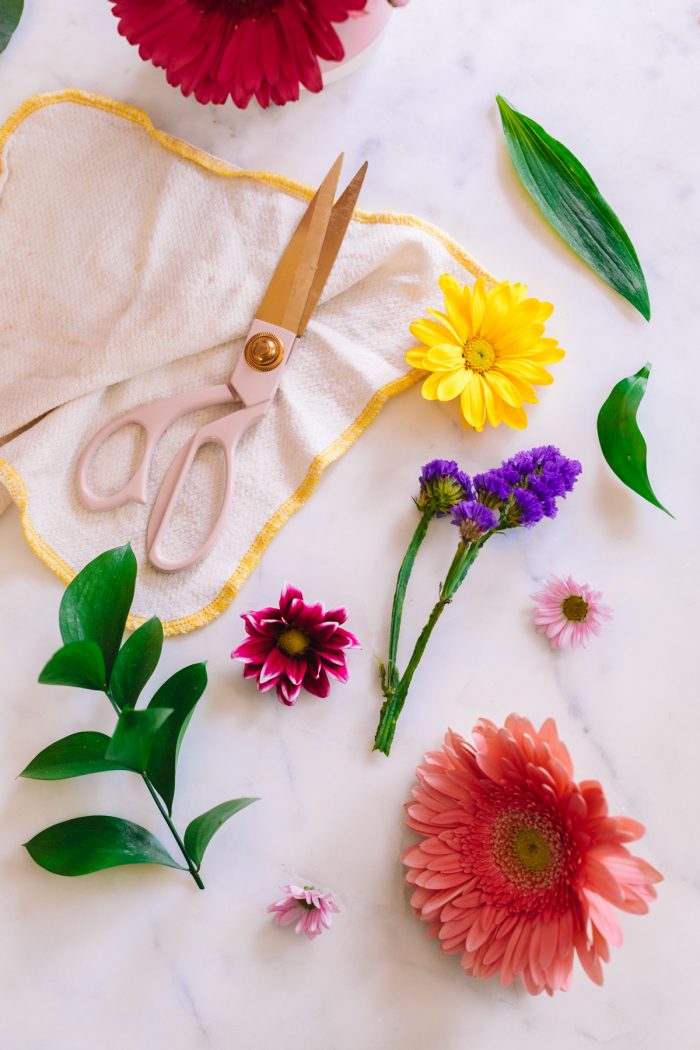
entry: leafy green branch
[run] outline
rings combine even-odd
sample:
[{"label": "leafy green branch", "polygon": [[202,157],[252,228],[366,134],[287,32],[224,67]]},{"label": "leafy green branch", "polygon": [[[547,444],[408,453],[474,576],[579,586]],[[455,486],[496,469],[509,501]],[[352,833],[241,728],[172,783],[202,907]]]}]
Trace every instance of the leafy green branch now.
[{"label": "leafy green branch", "polygon": [[67,685],[104,692],[119,718],[112,736],[97,732],[78,732],[47,746],[25,768],[20,776],[40,780],[61,780],[109,770],[128,770],[140,776],[172,835],[186,864],[177,863],[158,839],[146,829],[124,819],[108,816],[83,816],[48,827],[24,844],[35,862],[49,871],[69,877],[120,865],[151,863],[188,870],[199,888],[204,888],[199,872],[206,846],[224,822],[257,799],[240,798],[221,803],[192,820],[181,838],[172,820],[177,762],[181,744],[195,708],[207,684],[206,666],[200,662],[179,670],[159,687],[146,707],[136,709],[138,699],[157,666],[162,651],[163,633],[161,621],[153,616],[121,644],[135,589],[137,566],[130,545],[102,553],[75,577],[63,597],[58,615],[63,646],[47,663],[38,679],[41,683]]}]

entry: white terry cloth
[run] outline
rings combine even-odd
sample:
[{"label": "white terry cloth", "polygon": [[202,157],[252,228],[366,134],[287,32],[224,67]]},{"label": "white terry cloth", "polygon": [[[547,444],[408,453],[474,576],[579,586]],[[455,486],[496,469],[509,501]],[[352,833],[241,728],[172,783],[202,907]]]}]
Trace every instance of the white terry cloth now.
[{"label": "white terry cloth", "polygon": [[[140,565],[134,610],[140,616],[159,615],[171,635],[202,626],[228,606],[279,528],[311,494],[325,468],[358,438],[388,398],[413,384],[421,374],[407,370],[403,354],[413,344],[407,325],[437,299],[437,277],[446,270],[464,281],[483,273],[462,248],[438,230],[412,217],[357,212],[320,302],[265,418],[251,427],[239,444],[233,503],[222,535],[210,555],[193,568],[168,575],[151,568],[144,555],[145,529],[155,492],[173,456],[197,426],[221,411],[214,408],[179,421],[163,436],[153,465],[148,503],[94,514],[78,501],[74,482],[76,458],[90,436],[114,416],[142,403],[196,386],[227,381],[266,285],[312,191],[280,176],[241,171],[155,129],[143,113],[107,99],[72,91],[28,99],[0,131],[0,271],[3,275],[0,350],[0,486],[19,507],[25,535],[33,550],[66,581],[99,552],[131,540]],[[201,452],[169,534],[168,550],[182,553],[203,535],[221,483],[219,453],[209,446]],[[111,440],[96,465],[101,489],[114,492],[137,461],[139,428],[130,428]]]}]

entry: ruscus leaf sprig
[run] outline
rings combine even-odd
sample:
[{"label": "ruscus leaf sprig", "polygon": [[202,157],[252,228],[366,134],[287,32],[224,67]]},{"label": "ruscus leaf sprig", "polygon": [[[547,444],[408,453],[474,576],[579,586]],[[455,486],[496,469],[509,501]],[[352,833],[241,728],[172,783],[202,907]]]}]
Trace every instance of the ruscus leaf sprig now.
[{"label": "ruscus leaf sprig", "polygon": [[128,770],[141,777],[186,864],[177,862],[150,830],[118,817],[98,815],[79,817],[46,828],[24,844],[36,864],[58,875],[75,876],[121,865],[156,864],[188,871],[200,889],[205,889],[199,871],[208,843],[224,822],[257,799],[245,797],[223,802],[192,820],[181,838],[172,820],[176,772],[180,746],[190,720],[208,682],[204,662],[182,668],[161,685],[145,708],[135,707],[159,661],[163,642],[162,624],[156,616],[145,622],[122,644],[122,640],[135,589],[137,564],[129,544],[103,553],[87,565],[68,586],[60,606],[59,623],[63,647],[51,657],[38,678],[41,683],[73,686],[104,692],[119,718],[112,736],[97,732],[81,732],[70,735],[44,748],[21,773],[23,777],[40,780],[62,780],[110,770]]}]

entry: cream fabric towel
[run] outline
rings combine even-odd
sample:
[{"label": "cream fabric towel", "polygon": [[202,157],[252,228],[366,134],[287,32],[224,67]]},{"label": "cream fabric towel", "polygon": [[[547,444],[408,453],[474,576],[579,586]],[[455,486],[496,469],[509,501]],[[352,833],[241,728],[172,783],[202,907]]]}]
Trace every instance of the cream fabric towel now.
[{"label": "cream fabric towel", "polygon": [[[19,507],[25,536],[37,555],[66,581],[98,552],[131,540],[140,566],[135,608],[140,616],[159,615],[171,635],[206,624],[228,606],[278,530],[313,491],[325,468],[354,443],[387,400],[417,380],[403,358],[412,341],[407,325],[437,298],[437,276],[447,270],[463,280],[484,273],[457,244],[433,227],[409,217],[357,212],[321,301],[285,375],[271,410],[240,442],[232,511],[214,551],[194,568],[170,575],[155,571],[144,558],[145,529],[154,494],[174,454],[196,426],[217,414],[215,409],[178,422],[164,435],[155,458],[148,503],[95,514],[84,509],[76,497],[74,478],[77,454],[98,427],[128,408],[194,386],[227,380],[261,296],[311,191],[282,177],[241,171],[155,129],[143,113],[112,101],[76,92],[30,98],[0,131],[0,271],[4,277],[0,322],[0,486]],[[216,506],[219,454],[211,447],[201,452],[170,535],[169,550],[190,550]],[[112,438],[96,466],[102,491],[113,491],[125,480],[138,455],[138,427]]]}]

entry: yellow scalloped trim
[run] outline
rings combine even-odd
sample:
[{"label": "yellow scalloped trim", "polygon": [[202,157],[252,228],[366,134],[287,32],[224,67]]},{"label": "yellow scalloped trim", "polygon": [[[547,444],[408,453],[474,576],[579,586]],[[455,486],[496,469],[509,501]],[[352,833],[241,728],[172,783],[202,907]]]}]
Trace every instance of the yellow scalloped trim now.
[{"label": "yellow scalloped trim", "polygon": [[[208,624],[229,607],[245,581],[257,565],[272,539],[295,512],[310,498],[326,468],[348,450],[369,426],[387,401],[415,384],[424,373],[412,370],[377,391],[353,423],[332,443],[314,458],[302,483],[267,521],[232,574],[214,599],[196,612],[163,622],[164,635],[171,636],[187,633]],[[20,105],[0,129],[0,153],[8,138],[28,116],[48,105],[68,102],[110,113],[143,128],[165,148],[213,173],[232,178],[247,178],[260,181],[303,199],[310,199],[315,191],[301,182],[270,172],[239,169],[155,127],[144,112],[131,106],[97,95],[72,89],[65,91],[32,96]],[[18,508],[24,537],[32,551],[67,585],[77,573],[38,533],[30,518],[27,486],[21,476],[8,461],[0,458],[0,479]],[[481,277],[490,285],[497,280],[486,271],[454,240],[436,226],[411,215],[386,212],[369,212],[357,209],[352,220],[372,224],[404,225],[419,229],[435,239],[476,278]],[[145,621],[143,616],[129,616],[128,628],[133,629]]]}]

